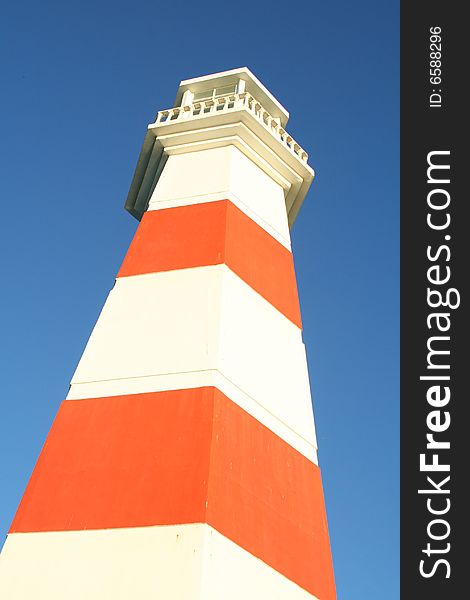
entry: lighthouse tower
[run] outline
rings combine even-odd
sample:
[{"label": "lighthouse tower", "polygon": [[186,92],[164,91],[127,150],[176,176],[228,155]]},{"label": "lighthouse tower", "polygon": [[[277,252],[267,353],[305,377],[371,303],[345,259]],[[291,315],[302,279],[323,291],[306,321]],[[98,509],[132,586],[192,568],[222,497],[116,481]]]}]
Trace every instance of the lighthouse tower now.
[{"label": "lighthouse tower", "polygon": [[141,222],[73,377],[69,393],[61,405],[13,521],[0,560],[0,598],[11,600],[331,600],[336,597],[317,449],[307,366],[289,232],[314,176],[305,152],[286,131],[288,113],[248,69],[243,68],[181,82],[173,109],[161,110],[147,131],[125,207]]}]

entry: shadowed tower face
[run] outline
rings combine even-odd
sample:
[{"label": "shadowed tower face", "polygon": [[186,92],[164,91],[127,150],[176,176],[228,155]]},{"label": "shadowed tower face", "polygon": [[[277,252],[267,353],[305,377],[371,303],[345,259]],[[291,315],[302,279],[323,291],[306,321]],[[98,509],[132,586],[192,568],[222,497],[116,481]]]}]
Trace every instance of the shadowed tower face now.
[{"label": "shadowed tower face", "polygon": [[332,600],[336,597],[317,451],[307,367],[289,231],[314,176],[304,150],[284,131],[289,114],[246,68],[181,82],[173,109],[161,111],[148,129],[125,207],[141,222],[72,379],[70,390],[57,415],[12,524],[0,561],[0,597],[10,600],[151,600]]}]

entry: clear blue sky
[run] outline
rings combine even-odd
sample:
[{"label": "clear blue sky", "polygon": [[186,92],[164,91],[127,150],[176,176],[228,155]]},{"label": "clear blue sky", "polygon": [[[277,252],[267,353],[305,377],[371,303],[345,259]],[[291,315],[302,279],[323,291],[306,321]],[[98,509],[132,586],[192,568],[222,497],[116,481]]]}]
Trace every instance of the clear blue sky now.
[{"label": "clear blue sky", "polygon": [[338,594],[340,600],[395,600],[398,596],[399,443],[398,420],[398,278],[399,2],[354,1],[245,2],[208,4],[186,1],[26,2],[4,4],[0,27],[0,51],[3,58],[1,106],[1,289],[0,518],[1,544],[55,414],[138,223],[122,209],[146,127],[158,110],[172,105],[180,79],[247,65],[291,112],[288,130],[308,151],[317,176],[292,233],[309,362]]}]

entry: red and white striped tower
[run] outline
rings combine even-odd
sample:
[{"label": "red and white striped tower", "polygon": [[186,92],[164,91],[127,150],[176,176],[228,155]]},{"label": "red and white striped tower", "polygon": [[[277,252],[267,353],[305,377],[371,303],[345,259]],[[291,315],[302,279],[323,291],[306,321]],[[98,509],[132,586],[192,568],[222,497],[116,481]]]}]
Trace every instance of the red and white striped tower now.
[{"label": "red and white striped tower", "polygon": [[288,113],[248,69],[244,68],[181,82],[174,108],[159,112],[145,138],[125,208],[141,222],[74,375],[66,400],[62,403],[14,519],[0,561],[0,598],[7,600],[252,600],[334,600],[335,590],[300,315],[289,231],[314,176],[305,152],[285,130]]}]

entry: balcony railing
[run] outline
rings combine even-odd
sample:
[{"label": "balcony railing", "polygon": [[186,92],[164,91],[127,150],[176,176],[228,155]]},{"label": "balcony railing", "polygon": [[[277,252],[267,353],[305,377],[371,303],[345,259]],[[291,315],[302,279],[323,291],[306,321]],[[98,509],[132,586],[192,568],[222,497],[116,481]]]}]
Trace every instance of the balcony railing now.
[{"label": "balcony railing", "polygon": [[217,114],[224,113],[234,110],[244,109],[251,113],[268,131],[297,157],[305,163],[308,159],[308,155],[305,151],[281,126],[279,120],[272,117],[253,96],[246,92],[238,94],[233,94],[213,99],[203,100],[187,106],[176,107],[166,110],[158,111],[155,124],[168,124],[185,120]]}]

